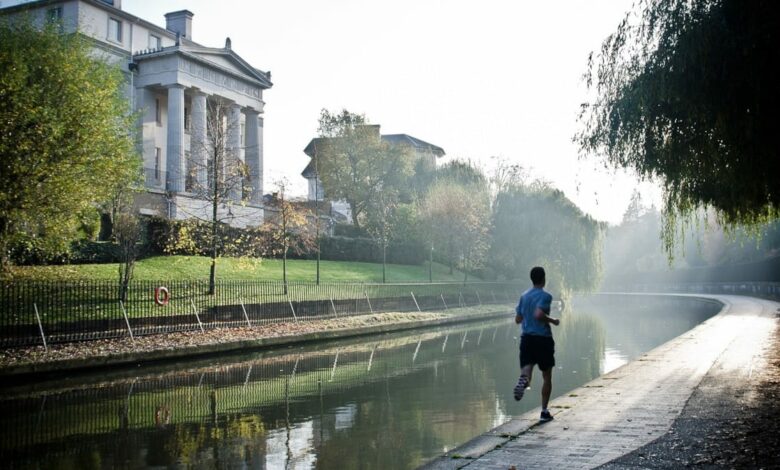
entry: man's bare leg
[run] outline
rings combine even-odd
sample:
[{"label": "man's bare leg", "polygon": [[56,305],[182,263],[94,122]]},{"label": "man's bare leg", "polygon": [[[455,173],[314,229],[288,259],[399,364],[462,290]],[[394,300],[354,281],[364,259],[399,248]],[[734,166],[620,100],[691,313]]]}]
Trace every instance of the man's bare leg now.
[{"label": "man's bare leg", "polygon": [[529,386],[532,376],[533,368],[533,364],[527,365],[521,368],[521,376],[517,384],[514,389],[514,396],[515,400],[521,400],[524,394],[525,389]]},{"label": "man's bare leg", "polygon": [[521,368],[521,375],[527,377],[528,381],[528,385],[530,386],[531,381],[533,372],[534,364],[530,364]]},{"label": "man's bare leg", "polygon": [[547,410],[551,394],[552,386],[552,368],[542,371],[543,379],[543,383],[541,391],[542,403],[542,409]]}]

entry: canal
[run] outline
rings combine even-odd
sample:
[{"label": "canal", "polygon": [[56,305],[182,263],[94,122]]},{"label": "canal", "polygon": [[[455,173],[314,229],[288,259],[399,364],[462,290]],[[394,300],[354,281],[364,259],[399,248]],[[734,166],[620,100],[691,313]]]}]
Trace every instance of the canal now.
[{"label": "canal", "polygon": [[[511,391],[518,374],[517,346],[518,330],[509,316],[505,319],[324,343],[275,351],[265,351],[77,376],[36,384],[6,386],[0,389],[0,458],[5,468],[137,468],[147,467],[294,468],[413,468],[517,415],[539,406],[539,380],[535,380],[522,402],[514,402]],[[563,394],[681,334],[719,311],[715,304],[687,299],[649,301],[645,298],[604,298],[579,302],[563,314],[561,326],[555,329],[557,367],[554,373],[554,395]]]}]

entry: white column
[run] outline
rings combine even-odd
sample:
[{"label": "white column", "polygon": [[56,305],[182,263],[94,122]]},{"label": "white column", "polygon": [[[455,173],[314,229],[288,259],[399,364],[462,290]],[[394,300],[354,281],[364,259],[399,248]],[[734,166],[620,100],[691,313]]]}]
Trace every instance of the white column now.
[{"label": "white column", "polygon": [[195,91],[192,96],[191,136],[190,147],[190,152],[196,172],[196,177],[195,192],[206,192],[208,188],[207,160],[208,154],[207,129],[207,95],[199,91]]},{"label": "white column", "polygon": [[249,183],[251,187],[250,203],[259,205],[262,203],[263,185],[262,176],[263,172],[262,167],[262,151],[261,118],[259,118],[259,112],[247,107],[245,110],[246,122],[246,137],[245,162],[249,169]]},{"label": "white column", "polygon": [[241,144],[241,127],[240,123],[241,109],[240,105],[234,103],[229,106],[227,117],[227,149],[226,162],[227,166],[226,173],[226,183],[232,185],[229,189],[229,198],[235,201],[240,200],[242,196],[242,180],[238,173],[241,162],[240,158]]},{"label": "white column", "polygon": [[171,192],[182,192],[184,188],[185,162],[184,159],[185,154],[184,143],[184,85],[175,84],[168,87],[168,101],[167,144],[166,163],[167,177],[166,189]]}]

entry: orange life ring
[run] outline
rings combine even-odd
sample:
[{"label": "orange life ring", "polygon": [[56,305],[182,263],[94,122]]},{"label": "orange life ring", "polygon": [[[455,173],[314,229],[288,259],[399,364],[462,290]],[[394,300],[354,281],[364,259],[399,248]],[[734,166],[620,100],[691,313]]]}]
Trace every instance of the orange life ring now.
[{"label": "orange life ring", "polygon": [[161,286],[156,288],[155,287],[154,296],[154,300],[156,304],[160,306],[166,306],[169,302],[170,295],[169,290],[165,287]]}]

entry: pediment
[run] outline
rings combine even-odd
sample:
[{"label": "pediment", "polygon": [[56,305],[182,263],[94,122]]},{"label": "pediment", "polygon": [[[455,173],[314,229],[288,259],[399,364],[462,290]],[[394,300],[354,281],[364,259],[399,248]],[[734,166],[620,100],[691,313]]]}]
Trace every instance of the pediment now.
[{"label": "pediment", "polygon": [[270,74],[262,72],[252,67],[236,53],[230,49],[191,48],[181,48],[182,51],[200,60],[214,65],[233,74],[243,76],[251,80],[261,82],[265,88],[269,88],[273,85],[270,80]]},{"label": "pediment", "polygon": [[254,68],[229,48],[218,49],[199,46],[190,46],[178,45],[157,50],[143,51],[134,55],[134,60],[139,62],[154,61],[178,55],[184,57],[192,63],[197,63],[201,68],[210,69],[215,73],[226,76],[231,76],[252,83],[262,89],[271,88],[273,84],[270,79],[270,72],[264,72]]}]

